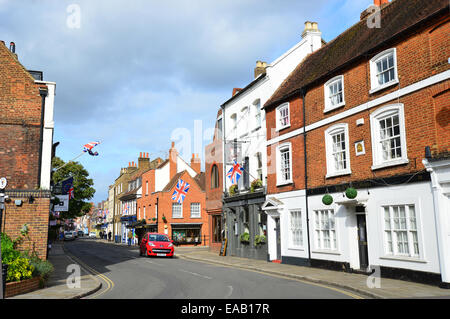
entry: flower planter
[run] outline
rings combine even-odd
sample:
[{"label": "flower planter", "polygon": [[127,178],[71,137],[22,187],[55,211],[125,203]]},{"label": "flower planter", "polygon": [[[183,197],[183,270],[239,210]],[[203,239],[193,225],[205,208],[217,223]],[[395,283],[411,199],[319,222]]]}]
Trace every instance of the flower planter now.
[{"label": "flower planter", "polygon": [[24,294],[29,292],[34,291],[40,288],[40,284],[41,278],[39,277],[35,277],[33,278],[16,282],[10,282],[6,284],[5,298],[9,298],[18,295]]}]

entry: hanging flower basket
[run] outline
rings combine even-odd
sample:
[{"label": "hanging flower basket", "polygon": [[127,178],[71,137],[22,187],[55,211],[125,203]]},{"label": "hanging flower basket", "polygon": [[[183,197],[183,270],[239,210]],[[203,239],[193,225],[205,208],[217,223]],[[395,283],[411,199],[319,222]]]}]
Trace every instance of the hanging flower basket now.
[{"label": "hanging flower basket", "polygon": [[356,198],[357,194],[357,190],[353,188],[352,189],[351,187],[346,189],[345,193],[347,197],[347,198],[352,199]]},{"label": "hanging flower basket", "polygon": [[165,222],[166,224],[167,220],[165,216],[162,217],[163,222]]},{"label": "hanging flower basket", "polygon": [[333,202],[333,197],[331,195],[327,194],[323,196],[322,200],[323,204],[327,205],[331,205]]}]

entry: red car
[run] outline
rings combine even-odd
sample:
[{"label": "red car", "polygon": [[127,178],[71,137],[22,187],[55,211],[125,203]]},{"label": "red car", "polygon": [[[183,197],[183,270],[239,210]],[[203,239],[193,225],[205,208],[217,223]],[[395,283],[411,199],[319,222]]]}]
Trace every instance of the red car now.
[{"label": "red car", "polygon": [[156,233],[147,233],[143,238],[140,245],[140,256],[162,256],[173,257],[174,253],[174,248],[173,241],[169,239],[168,235]]}]

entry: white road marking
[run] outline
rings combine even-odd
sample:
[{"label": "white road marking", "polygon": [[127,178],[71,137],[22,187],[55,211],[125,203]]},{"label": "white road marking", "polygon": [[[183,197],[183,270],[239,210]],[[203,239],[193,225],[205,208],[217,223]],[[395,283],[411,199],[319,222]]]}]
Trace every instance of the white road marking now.
[{"label": "white road marking", "polygon": [[233,291],[233,287],[231,286],[227,286],[229,289],[229,293],[223,298],[228,298],[232,295]]},{"label": "white road marking", "polygon": [[214,279],[212,278],[207,276],[201,275],[197,273],[192,272],[180,269],[180,271],[191,274],[192,275],[197,276],[208,279]]}]

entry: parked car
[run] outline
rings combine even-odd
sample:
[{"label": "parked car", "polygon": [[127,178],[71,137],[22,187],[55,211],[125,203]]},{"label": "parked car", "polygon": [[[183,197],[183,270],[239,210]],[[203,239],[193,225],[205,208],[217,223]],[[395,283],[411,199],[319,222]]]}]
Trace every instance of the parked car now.
[{"label": "parked car", "polygon": [[81,230],[80,230],[76,233],[78,233],[78,237],[82,237],[84,234],[85,233]]},{"label": "parked car", "polygon": [[77,231],[73,231],[73,236],[74,238],[78,238],[78,232]]},{"label": "parked car", "polygon": [[90,232],[89,234],[89,238],[97,238],[97,236],[96,232]]},{"label": "parked car", "polygon": [[140,256],[159,256],[174,257],[174,248],[173,241],[169,239],[168,235],[156,233],[146,233],[141,241],[140,248]]},{"label": "parked car", "polygon": [[65,231],[64,234],[64,240],[74,240],[75,238],[73,234],[73,231]]}]

